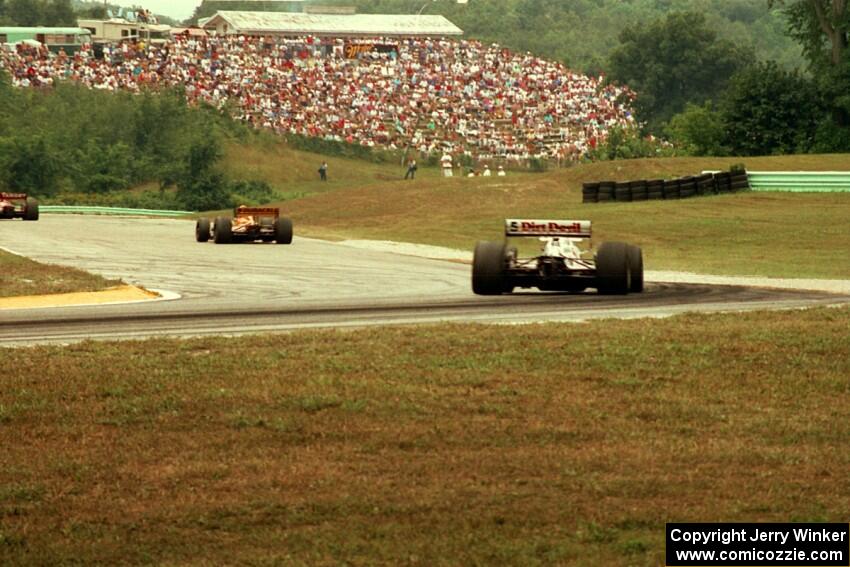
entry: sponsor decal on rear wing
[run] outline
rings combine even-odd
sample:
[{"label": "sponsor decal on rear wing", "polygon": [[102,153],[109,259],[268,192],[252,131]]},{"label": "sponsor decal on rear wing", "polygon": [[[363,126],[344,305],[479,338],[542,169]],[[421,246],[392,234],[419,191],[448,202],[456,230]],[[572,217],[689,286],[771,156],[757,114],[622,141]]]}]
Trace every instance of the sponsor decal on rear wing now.
[{"label": "sponsor decal on rear wing", "polygon": [[591,221],[585,220],[549,220],[527,219],[505,219],[505,236],[559,236],[577,238],[591,238]]},{"label": "sponsor decal on rear wing", "polygon": [[237,216],[272,216],[279,217],[279,208],[273,207],[237,207],[235,211]]},{"label": "sponsor decal on rear wing", "polygon": [[25,199],[27,198],[27,194],[23,193],[10,193],[0,192],[0,199],[12,200]]}]

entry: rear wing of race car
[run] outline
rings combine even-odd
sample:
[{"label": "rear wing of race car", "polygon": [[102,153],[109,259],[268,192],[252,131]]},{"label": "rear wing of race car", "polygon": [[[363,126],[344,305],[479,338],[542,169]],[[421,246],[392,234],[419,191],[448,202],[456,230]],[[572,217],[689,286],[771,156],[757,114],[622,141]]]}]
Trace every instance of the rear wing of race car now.
[{"label": "rear wing of race car", "polygon": [[272,216],[275,218],[279,218],[279,208],[273,207],[237,207],[235,210],[235,216],[258,216],[265,217]]},{"label": "rear wing of race car", "polygon": [[7,200],[27,200],[27,193],[10,193],[0,192],[0,199]]},{"label": "rear wing of race car", "polygon": [[550,220],[528,219],[505,219],[505,235],[509,237],[513,236],[520,237],[550,237],[591,238],[591,220]]}]

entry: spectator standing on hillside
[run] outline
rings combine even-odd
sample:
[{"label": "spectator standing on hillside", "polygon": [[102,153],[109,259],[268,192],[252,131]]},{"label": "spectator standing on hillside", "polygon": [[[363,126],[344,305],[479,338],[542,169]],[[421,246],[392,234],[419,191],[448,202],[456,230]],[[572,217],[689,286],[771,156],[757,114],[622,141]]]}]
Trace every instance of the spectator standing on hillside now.
[{"label": "spectator standing on hillside", "polygon": [[441,162],[443,174],[444,177],[453,177],[452,164],[452,158],[447,151],[441,158]]},{"label": "spectator standing on hillside", "polygon": [[415,179],[415,174],[418,167],[415,159],[410,159],[408,163],[408,167],[405,176],[405,180],[409,179]]},{"label": "spectator standing on hillside", "polygon": [[320,179],[323,181],[327,181],[327,171],[328,167],[327,162],[323,161],[318,171],[320,175]]}]

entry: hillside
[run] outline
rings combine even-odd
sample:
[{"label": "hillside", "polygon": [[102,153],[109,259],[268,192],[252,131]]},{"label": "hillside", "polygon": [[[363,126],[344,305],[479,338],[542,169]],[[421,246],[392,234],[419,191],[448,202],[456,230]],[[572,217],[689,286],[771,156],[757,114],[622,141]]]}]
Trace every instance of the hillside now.
[{"label": "hillside", "polygon": [[[833,259],[850,249],[850,236],[845,227],[850,214],[850,194],[741,193],[683,200],[581,205],[581,182],[605,179],[622,180],[680,176],[712,169],[728,169],[737,158],[674,158],[592,163],[543,174],[509,172],[508,177],[439,179],[437,170],[424,168],[415,182],[403,182],[403,168],[391,164],[360,166],[346,159],[331,161],[332,181],[325,185],[310,180],[314,160],[307,154],[293,154],[293,166],[270,166],[263,178],[275,187],[294,186],[305,193],[281,205],[295,221],[297,235],[336,239],[358,238],[422,243],[471,250],[477,239],[501,239],[501,220],[508,217],[555,218],[588,218],[594,222],[595,239],[633,241],[643,246],[650,269],[672,269],[707,273],[761,275],[780,277],[850,277],[847,266],[836,264]],[[744,164],[751,170],[846,170],[850,162],[845,154],[748,158]],[[817,231],[796,232],[793,238],[782,238],[782,226],[817,226]],[[240,155],[239,164],[262,158]],[[302,173],[289,177],[294,170]]]}]

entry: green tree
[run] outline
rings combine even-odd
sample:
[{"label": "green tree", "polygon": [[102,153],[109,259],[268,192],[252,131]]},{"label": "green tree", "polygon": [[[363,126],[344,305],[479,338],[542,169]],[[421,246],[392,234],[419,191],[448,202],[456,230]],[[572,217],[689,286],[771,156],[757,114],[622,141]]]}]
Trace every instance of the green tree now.
[{"label": "green tree", "polygon": [[222,153],[221,144],[217,137],[210,132],[205,132],[192,143],[187,154],[183,169],[177,181],[177,199],[190,210],[208,210],[229,207],[233,205],[224,176],[214,168]]},{"label": "green tree", "polygon": [[620,36],[620,44],[611,55],[610,74],[612,79],[629,85],[638,95],[636,110],[639,118],[647,122],[650,131],[659,132],[670,118],[683,110],[688,102],[699,103],[716,98],[725,88],[729,77],[748,63],[752,55],[728,41],[719,39],[714,31],[707,26],[705,16],[698,13],[673,13],[648,25],[636,24],[626,29]]},{"label": "green tree", "polygon": [[3,165],[5,184],[9,189],[36,195],[50,196],[56,192],[60,169],[60,160],[56,151],[41,137],[26,139],[16,139],[4,142],[0,148],[0,164]]},{"label": "green tree", "polygon": [[812,82],[796,72],[783,71],[773,62],[756,65],[742,71],[733,77],[721,105],[721,110],[726,130],[727,144],[735,155],[764,155],[809,152],[813,146],[818,126],[824,114],[817,91]]},{"label": "green tree", "polygon": [[67,26],[76,26],[76,15],[71,5],[70,0],[51,0],[45,4],[43,15],[44,18],[43,25],[48,26],[60,27]]},{"label": "green tree", "polygon": [[790,35],[800,43],[812,71],[816,78],[820,92],[829,103],[834,125],[840,128],[850,128],[850,48],[850,11],[847,0],[768,0],[769,5],[781,5],[788,18]]},{"label": "green tree", "polygon": [[42,2],[38,0],[6,0],[5,9],[5,16],[12,21],[14,25],[21,26],[36,26],[41,25],[44,17],[44,6]]},{"label": "green tree", "polygon": [[729,149],[724,144],[726,136],[726,127],[722,115],[714,109],[712,103],[709,101],[702,105],[688,103],[684,111],[672,118],[667,129],[668,138],[676,146],[690,155],[707,156],[728,155]]}]

